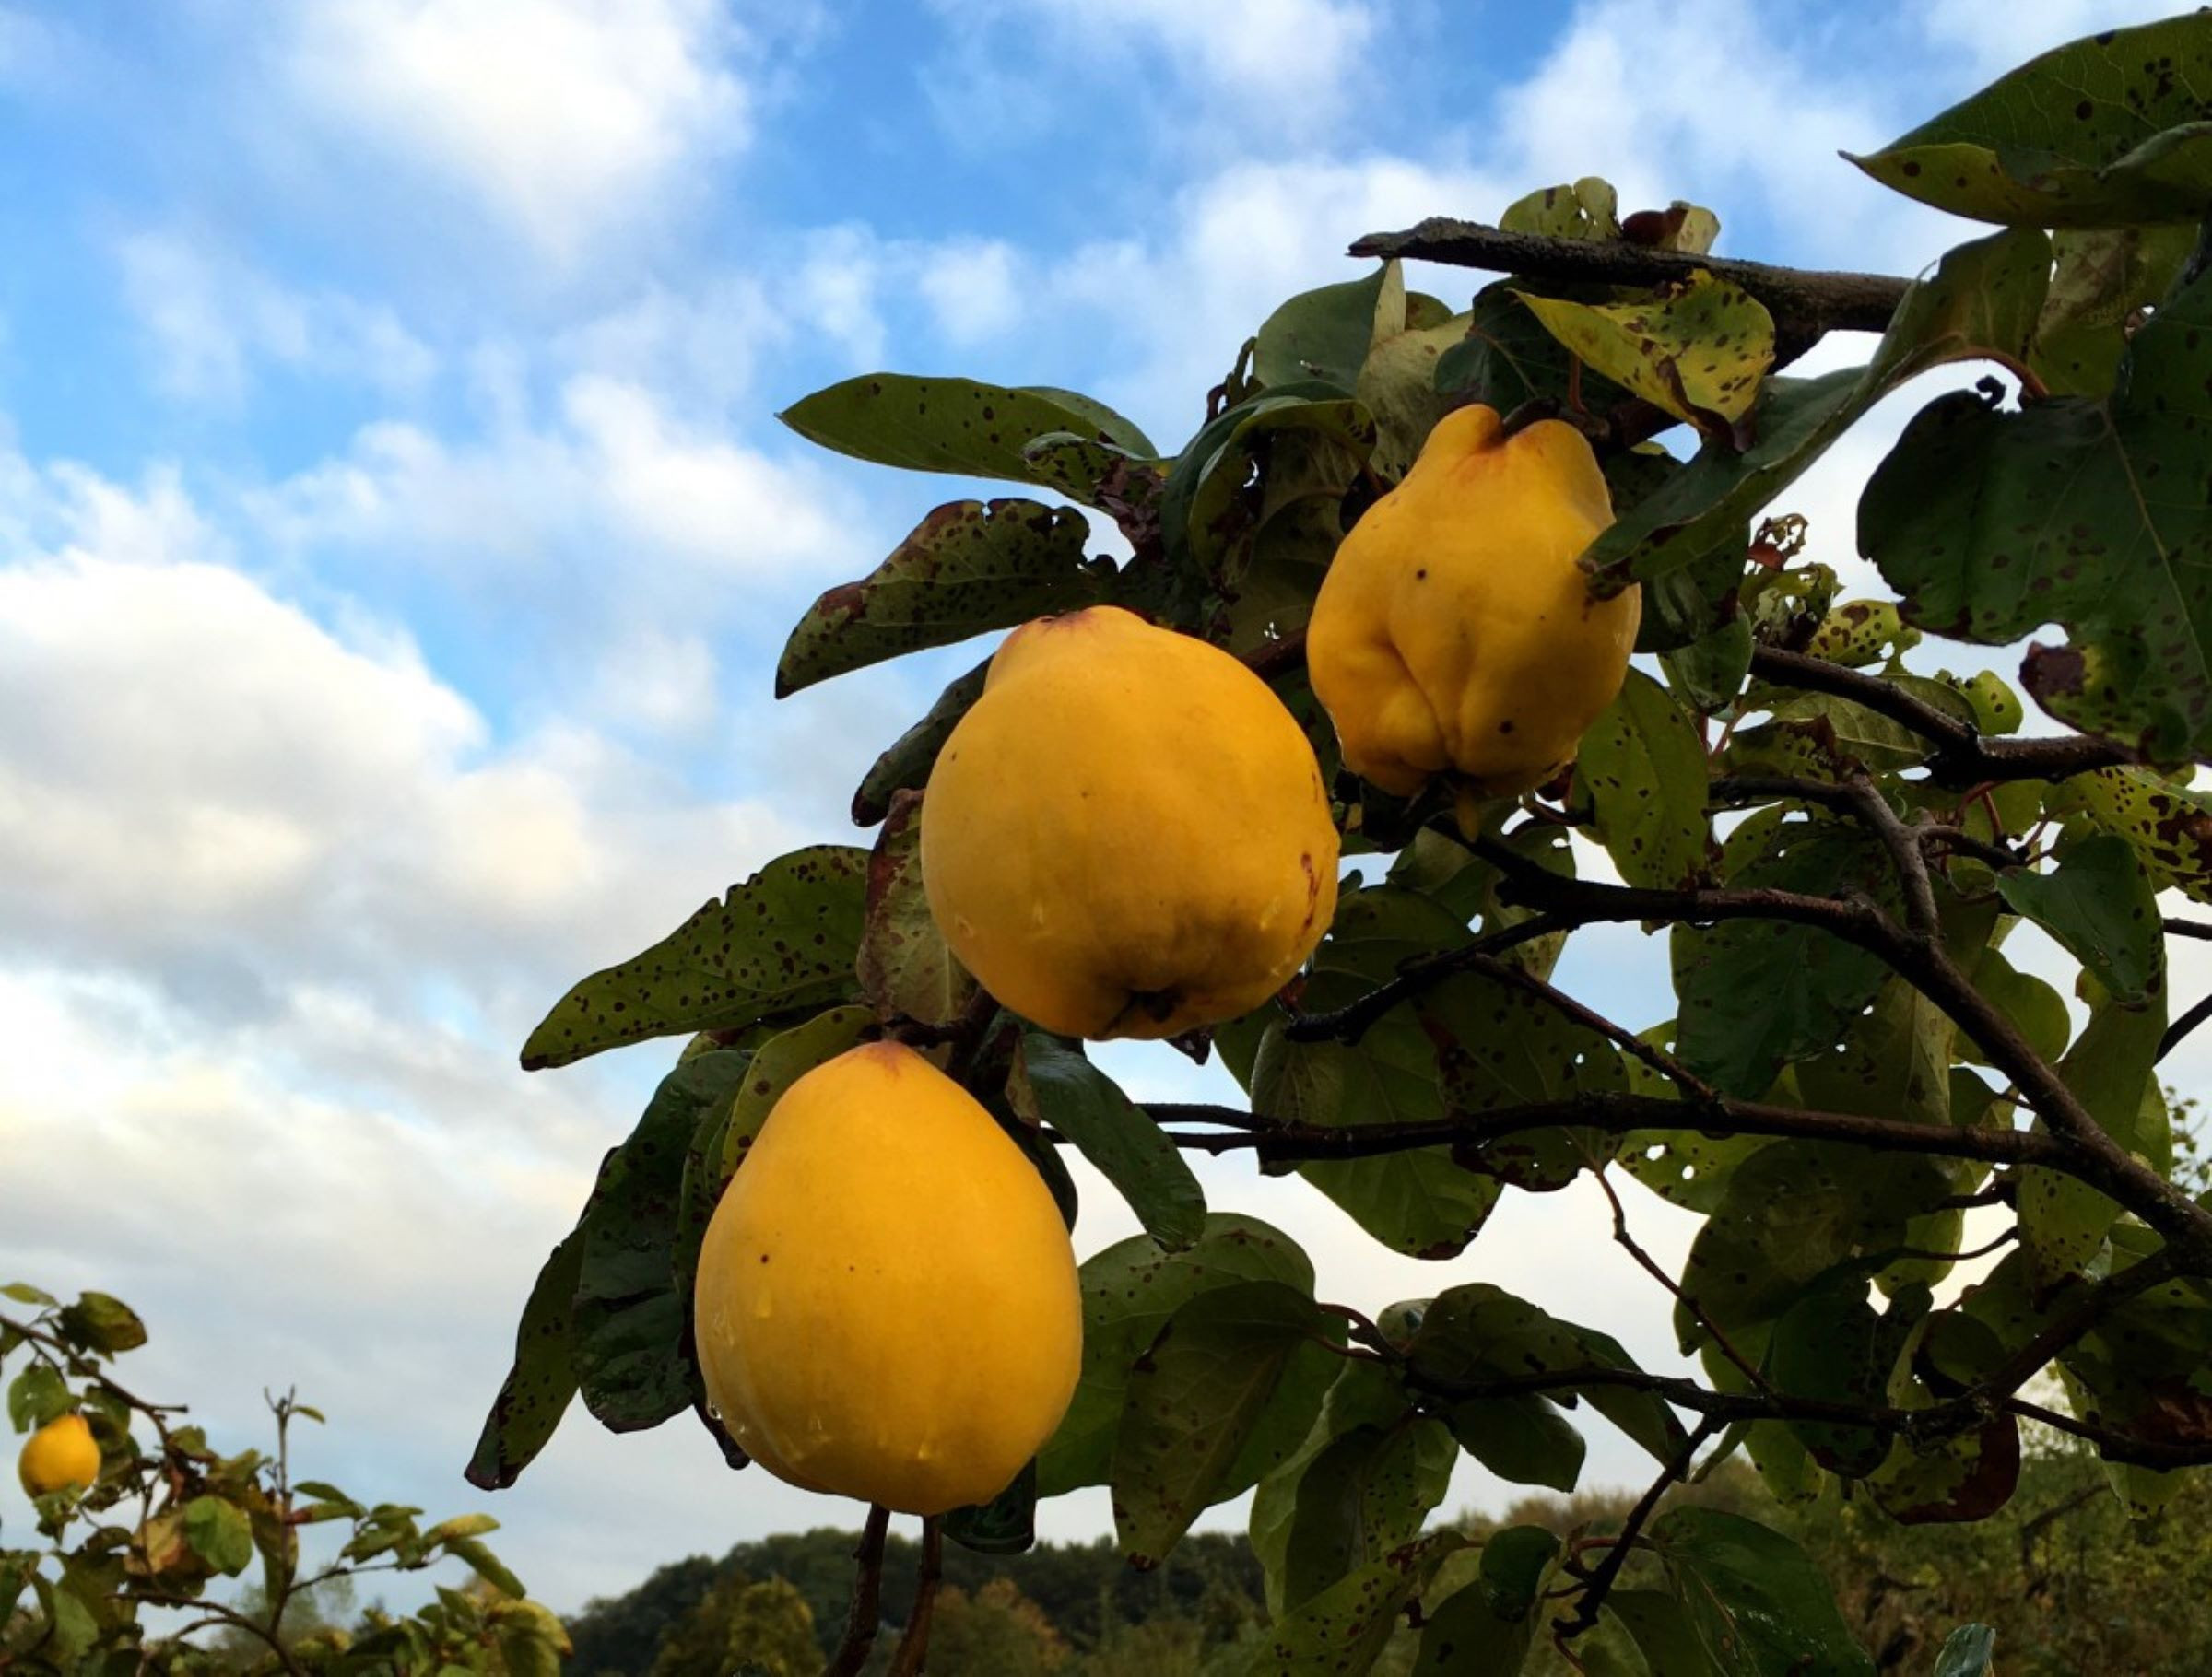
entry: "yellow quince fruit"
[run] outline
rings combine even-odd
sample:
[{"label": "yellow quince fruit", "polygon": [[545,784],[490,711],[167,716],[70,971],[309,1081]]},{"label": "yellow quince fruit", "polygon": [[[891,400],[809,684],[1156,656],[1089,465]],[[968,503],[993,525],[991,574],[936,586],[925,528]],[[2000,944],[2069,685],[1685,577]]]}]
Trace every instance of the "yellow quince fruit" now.
[{"label": "yellow quince fruit", "polygon": [[1297,972],[1330,921],[1335,898],[1339,842],[1318,762],[1301,728],[1265,682],[1227,651],[1108,605],[1028,623],[1009,635],[992,662],[984,691],[949,735],[924,792],[920,857],[930,910],[947,944],[982,986],[1010,1009],[1059,1034],[1089,1038],[1166,1038],[1241,1015],[1267,1000]]},{"label": "yellow quince fruit", "polygon": [[64,1414],[34,1431],[23,1445],[18,1460],[18,1478],[27,1495],[35,1497],[71,1488],[88,1490],[98,1479],[102,1456],[86,1418],[79,1413]]},{"label": "yellow quince fruit", "polygon": [[1593,598],[1577,557],[1613,520],[1608,487],[1585,438],[1567,423],[1541,420],[1508,437],[1495,410],[1473,405],[1439,420],[1402,483],[1371,507],[1339,546],[1314,602],[1306,652],[1312,689],[1335,722],[1346,764],[1387,793],[1411,797],[1435,774],[1460,776],[1459,792],[1477,798],[1518,793],[1542,784],[1574,758],[1582,735],[1617,697],[1641,620],[1640,590],[1633,586],[1609,600]]},{"label": "yellow quince fruit", "polygon": [[988,1501],[1001,1493],[1060,1424],[1081,1371],[1081,1311],[1076,1259],[1056,1203],[1036,1168],[975,1098],[912,1050],[890,1042],[858,1046],[804,1074],[777,1101],[716,1208],[704,1237],[695,1283],[695,1339],[707,1395],[734,1437],[767,1471],[794,1484],[926,1516]]}]

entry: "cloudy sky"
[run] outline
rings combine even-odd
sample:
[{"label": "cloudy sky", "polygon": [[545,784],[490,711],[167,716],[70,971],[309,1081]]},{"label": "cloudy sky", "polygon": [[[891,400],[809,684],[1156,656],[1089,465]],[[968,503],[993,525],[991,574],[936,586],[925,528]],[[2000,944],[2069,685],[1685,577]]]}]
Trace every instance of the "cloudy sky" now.
[{"label": "cloudy sky", "polygon": [[[1089,390],[1171,445],[1274,300],[1354,273],[1346,242],[1437,212],[1488,218],[1525,189],[1602,172],[1630,207],[1684,196],[1719,210],[1729,252],[1912,273],[1971,230],[1888,197],[1834,155],[1877,145],[2041,45],[2172,7],[2015,0],[1999,42],[1976,0],[1835,7],[1775,0],[919,0],[864,8],[747,0],[0,1],[0,1270],[58,1291],[98,1285],[138,1304],[155,1332],[133,1384],[188,1401],[226,1443],[254,1437],[263,1387],[293,1384],[331,1415],[304,1466],[369,1495],[500,1516],[505,1555],[557,1607],[629,1587],[658,1562],[857,1512],[718,1465],[695,1426],[612,1439],[577,1413],[517,1489],[487,1499],[459,1478],[532,1275],[670,1055],[650,1047],[535,1078],[515,1069],[524,1033],[571,979],[650,943],[703,899],[795,843],[853,837],[842,810],[859,772],[971,650],[771,701],[769,672],[788,624],[819,589],[864,572],[927,508],[965,489],[808,452],[772,415],[822,383],[886,367]],[[1498,1279],[1665,1357],[1663,1302],[1608,1245],[1585,1192],[1513,1203],[1449,1267],[1384,1258],[1312,1190],[1225,1166],[1206,1173],[1215,1202],[1276,1219],[1314,1250],[1326,1295],[1370,1308],[1472,1278]],[[1572,955],[1567,975],[1636,1025],[1665,1014],[1663,951],[1621,930]],[[1847,567],[1854,487],[1883,447],[1878,425],[1793,493],[1822,556]],[[1139,1094],[1218,1094],[1166,1050],[1109,1057]],[[1077,1239],[1088,1252],[1135,1226],[1094,1179]],[[1637,1191],[1637,1226],[1663,1253],[1679,1252],[1682,1221]],[[1597,1423],[1589,1476],[1625,1479],[1641,1459]],[[1107,1529],[1096,1494],[1046,1510],[1053,1535]],[[1478,280],[1430,271],[1423,287],[1462,299]],[[1474,1504],[1501,1493],[1469,1467],[1454,1495]]]}]

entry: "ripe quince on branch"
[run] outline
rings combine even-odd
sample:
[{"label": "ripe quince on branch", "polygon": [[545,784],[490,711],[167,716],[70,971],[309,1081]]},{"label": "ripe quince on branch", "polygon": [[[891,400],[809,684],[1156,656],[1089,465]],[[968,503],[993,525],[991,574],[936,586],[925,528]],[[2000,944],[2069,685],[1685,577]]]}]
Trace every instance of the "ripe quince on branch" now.
[{"label": "ripe quince on branch", "polygon": [[27,1494],[36,1498],[69,1488],[88,1490],[98,1479],[102,1455],[84,1415],[73,1413],[60,1416],[34,1431],[22,1447],[18,1460],[18,1477]]},{"label": "ripe quince on branch", "polygon": [[920,850],[931,914],[954,953],[996,999],[1051,1031],[1090,1038],[1167,1038],[1248,1013],[1283,987],[1310,954],[1334,913],[1339,843],[1316,756],[1298,722],[1262,680],[1229,652],[1115,607],[1099,606],[1027,624],[1010,634],[991,664],[985,690],[951,733],[925,788]]},{"label": "ripe quince on branch", "polygon": [[1541,785],[1574,757],[1582,735],[1618,694],[1637,633],[1641,605],[1636,587],[1607,600],[1594,599],[1577,558],[1613,519],[1609,491],[1587,440],[1569,424],[1541,420],[1509,436],[1493,408],[1471,405],[1440,419],[1404,480],[1368,510],[1340,545],[1317,593],[1306,651],[1313,691],[1334,721],[1347,765],[1389,794],[1410,798],[1438,774],[1458,777],[1458,791],[1476,799],[1518,793]]},{"label": "ripe quince on branch", "polygon": [[927,1516],[990,1501],[1007,1486],[1061,1422],[1080,1375],[1081,1308],[1075,1257],[1058,1207],[1037,1169],[972,1096],[912,1050],[888,1041],[854,1048],[799,1077],[778,1100],[718,1204],[702,1242],[695,1288],[695,1341],[707,1395],[734,1437],[764,1469],[794,1484]]}]

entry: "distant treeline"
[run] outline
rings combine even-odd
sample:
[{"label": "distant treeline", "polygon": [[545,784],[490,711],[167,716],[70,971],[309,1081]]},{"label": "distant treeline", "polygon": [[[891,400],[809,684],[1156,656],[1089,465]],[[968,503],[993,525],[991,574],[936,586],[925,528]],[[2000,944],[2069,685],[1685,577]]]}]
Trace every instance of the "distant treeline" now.
[{"label": "distant treeline", "polygon": [[[1927,1674],[1943,1638],[1959,1623],[1984,1622],[1999,1629],[1998,1669],[2010,1677],[2202,1677],[2212,1671],[2212,1485],[2190,1474],[2160,1521],[2131,1527],[2093,1459],[2048,1444],[2029,1451],[2018,1494],[2001,1515],[1980,1525],[1899,1527],[1864,1499],[1781,1509],[1751,1470],[1735,1461],[1680,1497],[1753,1515],[1790,1532],[1829,1576],[1845,1616],[1882,1672]],[[1107,1539],[1086,1544],[1043,1543],[1018,1556],[988,1556],[948,1546],[929,1661],[930,1677],[1213,1677],[1241,1669],[1240,1648],[1265,1621],[1261,1568],[1241,1535],[1190,1536],[1157,1571],[1132,1571]],[[719,1561],[698,1556],[660,1568],[637,1589],[571,1616],[572,1677],[724,1677],[747,1666],[767,1677],[814,1677],[845,1624],[856,1533],[820,1530],[740,1544]],[[1559,1531],[1616,1530],[1633,1491],[1528,1497],[1499,1518],[1467,1517],[1457,1522],[1477,1537],[1506,1524],[1541,1524]],[[887,1625],[871,1669],[880,1670],[912,1606],[918,1555],[913,1542],[895,1536],[888,1546],[881,1604]],[[1405,1634],[1376,1669],[1379,1677],[1403,1677],[1416,1640]],[[1570,1668],[1541,1645],[1527,1665],[1528,1677],[1564,1677]]]}]

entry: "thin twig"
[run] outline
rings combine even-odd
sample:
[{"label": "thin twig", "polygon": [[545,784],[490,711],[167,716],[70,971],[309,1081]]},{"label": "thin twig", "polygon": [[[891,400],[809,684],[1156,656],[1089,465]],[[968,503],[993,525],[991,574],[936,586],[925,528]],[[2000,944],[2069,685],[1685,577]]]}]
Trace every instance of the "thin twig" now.
[{"label": "thin twig", "polygon": [[887,1677],[919,1677],[924,1669],[933,1616],[942,1576],[942,1548],[941,1518],[933,1516],[924,1519],[923,1527],[922,1559],[914,1606],[888,1668]]},{"label": "thin twig", "polygon": [[2161,1038],[2158,1048],[2156,1059],[2162,1061],[2187,1037],[2212,1015],[2212,994],[2207,994],[2171,1024]]},{"label": "thin twig", "polygon": [[1613,1217],[1615,1241],[1687,1311],[1755,1390],[1771,1394],[1774,1390],[1759,1369],[1741,1353],[1694,1296],[1686,1292],[1630,1234],[1624,1204],[1610,1180],[1606,1169],[1601,1167],[1592,1173],[1607,1200]]},{"label": "thin twig", "polygon": [[888,1508],[877,1505],[870,1509],[861,1538],[853,1553],[857,1566],[845,1633],[824,1672],[824,1677],[856,1677],[865,1665],[880,1626],[880,1586],[889,1515]]},{"label": "thin twig", "polygon": [[1301,627],[1286,635],[1264,642],[1243,655],[1242,662],[1265,682],[1285,671],[1295,668],[1304,663],[1307,631]]},{"label": "thin twig", "polygon": [[1907,924],[1919,938],[1934,941],[1939,934],[1938,911],[1921,839],[1894,812],[1881,790],[1864,772],[1853,775],[1844,785],[1853,809],[1888,851],[1903,889]]},{"label": "thin twig", "polygon": [[1286,1037],[1296,1042],[1335,1040],[1356,1044],[1369,1028],[1399,1003],[1431,990],[1453,975],[1487,962],[1514,947],[1566,929],[1567,922],[1541,916],[1484,935],[1465,944],[1406,962],[1394,977],[1345,1006],[1324,1013],[1293,1015],[1286,1027]]},{"label": "thin twig", "polygon": [[1566,1637],[1580,1635],[1595,1625],[1606,1600],[1646,1524],[1667,1490],[1688,1476],[1697,1452],[1723,1424],[1710,1414],[1690,1431],[1683,1446],[1635,1505],[1590,1576],[1581,1594],[1575,1617],[1561,1632]]}]

